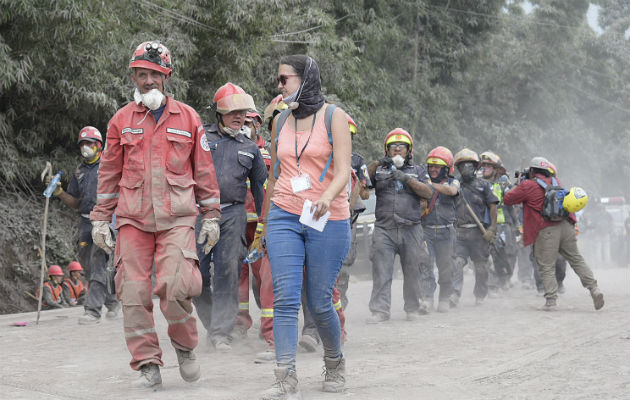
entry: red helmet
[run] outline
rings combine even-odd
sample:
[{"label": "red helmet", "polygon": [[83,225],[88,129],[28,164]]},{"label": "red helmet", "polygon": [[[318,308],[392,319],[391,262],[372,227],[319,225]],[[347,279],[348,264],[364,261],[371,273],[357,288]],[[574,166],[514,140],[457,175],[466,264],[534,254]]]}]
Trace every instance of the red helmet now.
[{"label": "red helmet", "polygon": [[409,151],[408,153],[410,158],[413,151],[413,140],[410,134],[405,130],[401,128],[396,128],[388,133],[385,139],[384,144],[384,150],[387,155],[387,148],[390,143],[400,142],[407,143],[409,147]]},{"label": "red helmet", "polygon": [[78,261],[74,261],[70,263],[68,267],[69,272],[78,271],[83,271],[83,269],[81,265]]},{"label": "red helmet", "polygon": [[48,271],[48,275],[51,276],[63,276],[64,274],[60,266],[56,265],[53,265],[49,267]]},{"label": "red helmet", "polygon": [[246,117],[252,119],[256,119],[261,125],[263,121],[262,118],[258,112],[255,111],[251,111],[246,114]]},{"label": "red helmet", "polygon": [[349,129],[351,133],[353,135],[357,133],[357,125],[351,117],[346,113],[347,120],[349,125]]},{"label": "red helmet", "polygon": [[96,128],[91,126],[87,126],[82,128],[79,134],[77,142],[78,144],[82,141],[88,141],[97,143],[97,146],[100,151],[103,142],[101,132]]},{"label": "red helmet", "polygon": [[129,64],[129,68],[144,68],[157,71],[167,76],[170,76],[172,72],[171,59],[170,51],[162,44],[158,41],[148,41],[140,44],[135,50],[132,56]]},{"label": "red helmet", "polygon": [[227,114],[233,111],[244,110],[255,110],[256,108],[252,97],[244,91],[241,87],[230,82],[229,82],[222,86],[215,92],[213,100],[216,105],[217,112],[221,114]]},{"label": "red helmet", "polygon": [[440,165],[450,167],[453,165],[453,155],[451,151],[447,148],[442,146],[438,146],[430,151],[426,159],[426,164]]},{"label": "red helmet", "polygon": [[550,173],[554,176],[557,176],[557,169],[553,163],[549,162],[548,163],[548,169]]}]

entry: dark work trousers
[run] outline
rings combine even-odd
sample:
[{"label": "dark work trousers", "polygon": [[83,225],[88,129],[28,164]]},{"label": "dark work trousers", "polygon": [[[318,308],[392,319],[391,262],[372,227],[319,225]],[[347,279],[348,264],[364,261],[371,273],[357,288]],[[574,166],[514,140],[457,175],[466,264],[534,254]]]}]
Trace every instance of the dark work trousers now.
[{"label": "dark work trousers", "polygon": [[429,252],[430,259],[429,268],[421,269],[421,281],[420,286],[422,299],[433,301],[434,293],[436,289],[436,285],[433,266],[435,262],[438,270],[438,283],[440,287],[439,296],[440,301],[447,301],[453,290],[453,273],[455,233],[455,228],[451,227],[438,228],[424,227],[424,236]]},{"label": "dark work trousers", "polygon": [[[201,295],[193,299],[199,318],[204,326],[213,344],[220,342],[230,342],[232,330],[235,324],[238,311],[238,286],[242,261],[246,255],[245,231],[247,220],[246,210],[244,204],[236,204],[223,209],[220,222],[220,239],[209,254],[203,254],[203,245],[197,244],[197,250],[203,282]],[[196,231],[197,238],[201,227],[201,216],[197,218]],[[209,271],[211,259],[213,264],[213,272]]]},{"label": "dark work trousers", "polygon": [[420,266],[428,267],[428,254],[423,238],[423,230],[420,224],[402,226],[392,229],[386,229],[376,226],[373,233],[371,253],[373,285],[369,306],[371,312],[390,315],[391,301],[391,288],[395,255],[399,254],[403,273],[403,289],[404,309],[407,313],[419,310],[420,284]]},{"label": "dark work trousers", "polygon": [[495,289],[508,287],[513,272],[516,250],[516,245],[511,228],[508,224],[497,224],[497,238],[501,237],[501,241],[495,240],[494,245],[490,247],[490,253],[492,257],[494,267],[488,279],[488,286]]},{"label": "dark work trousers", "polygon": [[455,259],[453,281],[453,289],[460,297],[463,286],[463,267],[466,265],[468,257],[472,260],[475,272],[475,281],[474,294],[476,298],[482,299],[486,297],[488,292],[489,254],[489,244],[483,237],[481,230],[476,227],[472,228],[457,228],[457,237],[455,247]]},{"label": "dark work trousers", "polygon": [[110,257],[106,252],[93,243],[91,234],[92,224],[88,218],[81,217],[79,228],[78,243],[78,260],[83,268],[88,280],[88,290],[84,306],[85,312],[100,319],[103,304],[109,309],[115,309],[118,303],[115,294],[110,294],[107,289],[107,265]]}]

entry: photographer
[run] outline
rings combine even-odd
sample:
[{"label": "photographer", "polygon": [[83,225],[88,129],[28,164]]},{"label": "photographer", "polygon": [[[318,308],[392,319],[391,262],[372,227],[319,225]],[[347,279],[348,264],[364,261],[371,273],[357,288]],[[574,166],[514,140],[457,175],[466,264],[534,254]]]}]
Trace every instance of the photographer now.
[{"label": "photographer", "polygon": [[542,310],[550,311],[557,309],[557,296],[558,286],[555,274],[555,266],[558,253],[564,256],[579,277],[584,287],[589,289],[596,311],[604,307],[604,299],[591,270],[586,263],[578,250],[575,229],[576,218],[572,213],[560,221],[551,221],[543,218],[543,206],[545,202],[546,192],[539,180],[548,186],[559,185],[557,181],[551,177],[549,170],[549,161],[542,157],[535,157],[530,161],[528,179],[523,181],[517,186],[505,194],[504,203],[508,205],[523,203],[523,238],[524,246],[534,243],[534,253],[544,285],[546,302]]}]

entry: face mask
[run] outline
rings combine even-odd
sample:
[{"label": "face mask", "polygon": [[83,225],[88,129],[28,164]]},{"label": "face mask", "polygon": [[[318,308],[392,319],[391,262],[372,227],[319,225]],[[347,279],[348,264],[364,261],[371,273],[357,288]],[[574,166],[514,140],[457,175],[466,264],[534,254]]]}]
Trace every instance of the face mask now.
[{"label": "face mask", "polygon": [[251,127],[244,125],[241,129],[241,133],[245,136],[250,139],[252,139],[252,131]]},{"label": "face mask", "polygon": [[93,159],[96,154],[96,151],[95,151],[93,146],[89,145],[82,145],[80,149],[82,157],[87,160],[89,160]]},{"label": "face mask", "polygon": [[134,100],[138,105],[142,103],[145,106],[151,110],[155,110],[160,107],[165,97],[162,92],[155,88],[144,94],[140,93],[139,89],[135,87],[134,96]]},{"label": "face mask", "polygon": [[223,126],[222,122],[220,125],[221,131],[231,137],[236,137],[241,130],[237,130],[229,127]]},{"label": "face mask", "polygon": [[473,164],[468,162],[459,166],[458,169],[464,181],[471,181],[475,176],[475,168]]},{"label": "face mask", "polygon": [[[297,91],[292,94],[288,97],[287,98],[283,98],[282,100],[290,109],[294,109],[298,107],[298,103],[296,102],[297,96],[297,95],[300,90],[298,89]],[[291,108],[293,104],[294,105],[296,106],[293,108]]]},{"label": "face mask", "polygon": [[405,160],[401,155],[394,155],[396,156],[392,157],[392,160],[394,164],[397,168],[401,168],[404,164]]}]

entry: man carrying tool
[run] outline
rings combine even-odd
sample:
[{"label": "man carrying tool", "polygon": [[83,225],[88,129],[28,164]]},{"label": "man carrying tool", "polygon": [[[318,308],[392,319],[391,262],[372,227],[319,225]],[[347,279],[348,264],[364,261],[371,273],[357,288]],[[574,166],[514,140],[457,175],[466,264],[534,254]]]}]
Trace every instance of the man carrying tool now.
[{"label": "man carrying tool", "polygon": [[[84,306],[85,312],[78,320],[79,324],[95,324],[101,321],[101,310],[104,304],[107,309],[106,318],[113,319],[118,315],[120,305],[115,296],[107,291],[107,274],[106,270],[109,256],[104,250],[94,244],[91,233],[92,225],[88,216],[97,202],[97,181],[103,145],[102,135],[99,130],[91,126],[86,126],[79,131],[77,143],[83,160],[73,173],[67,192],[61,188],[60,183],[57,189],[53,192],[53,196],[59,197],[63,203],[79,212],[81,217],[78,229],[78,254],[79,264],[86,267],[89,287]],[[47,178],[47,185],[50,178]]]},{"label": "man carrying tool", "polygon": [[[125,340],[132,356],[131,367],[142,372],[136,386],[157,389],[162,383],[159,366],[163,366],[162,354],[154,324],[152,293],[159,297],[161,310],[168,323],[168,334],[177,354],[180,374],[185,381],[197,381],[200,376],[200,369],[193,350],[199,343],[191,298],[201,293],[201,279],[195,245],[195,222],[199,205],[203,220],[199,240],[211,248],[219,239],[219,190],[212,160],[199,116],[192,108],[164,94],[172,72],[170,51],[163,44],[153,41],[140,44],[133,53],[129,65],[132,81],[135,87],[134,100],[118,111],[108,123],[107,146],[103,153],[98,178],[97,203],[90,216],[93,225],[92,234],[95,244],[111,253],[113,246],[109,225],[114,211],[118,231],[114,262],[117,268],[116,292],[123,306]],[[152,292],[152,270],[155,263],[156,285]]]},{"label": "man carrying tool", "polygon": [[490,266],[489,261],[489,246],[494,240],[496,232],[498,199],[493,193],[490,183],[475,176],[476,171],[480,160],[478,154],[470,149],[464,148],[455,155],[454,163],[461,176],[461,189],[456,204],[457,236],[455,248],[455,255],[453,283],[453,293],[449,299],[451,308],[457,306],[462,292],[463,282],[463,269],[467,262],[468,256],[472,260],[475,272],[475,282],[474,293],[477,305],[482,304],[488,293],[488,288],[487,284]]}]

